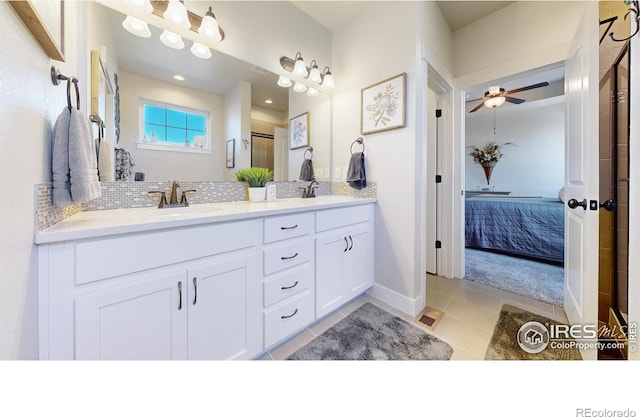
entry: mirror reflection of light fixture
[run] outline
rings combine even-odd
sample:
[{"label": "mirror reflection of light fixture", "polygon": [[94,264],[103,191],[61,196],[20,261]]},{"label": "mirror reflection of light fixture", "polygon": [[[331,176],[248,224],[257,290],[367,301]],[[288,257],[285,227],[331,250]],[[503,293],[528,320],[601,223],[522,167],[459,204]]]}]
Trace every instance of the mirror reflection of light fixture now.
[{"label": "mirror reflection of light fixture", "polygon": [[153,11],[153,7],[151,4],[150,0],[126,0],[126,4],[130,7],[140,12],[145,13],[150,13]]},{"label": "mirror reflection of light fixture", "polygon": [[185,5],[181,1],[177,0],[169,0],[168,6],[166,10],[163,14],[163,18],[175,26],[186,30],[190,29],[191,25]]},{"label": "mirror reflection of light fixture", "polygon": [[294,89],[295,92],[303,92],[307,91],[307,87],[305,84],[298,82],[296,82],[293,89]]},{"label": "mirror reflection of light fixture", "polygon": [[122,23],[122,25],[126,30],[134,35],[144,38],[150,38],[151,34],[147,23],[139,19],[132,16],[127,16]]},{"label": "mirror reflection of light fixture", "polygon": [[195,41],[190,49],[190,50],[194,55],[200,58],[204,59],[208,59],[212,57],[212,54],[210,49],[206,46],[200,43],[196,42]]},{"label": "mirror reflection of light fixture", "polygon": [[310,96],[317,96],[319,95],[319,91],[316,89],[312,87],[309,87],[307,91],[307,95]]},{"label": "mirror reflection of light fixture", "polygon": [[280,75],[279,79],[277,83],[279,86],[287,88],[291,86],[292,84],[291,80],[288,78],[284,76]]},{"label": "mirror reflection of light fixture", "polygon": [[167,30],[164,30],[161,35],[160,39],[162,43],[171,48],[176,49],[184,49],[184,43],[181,37],[175,33]]}]

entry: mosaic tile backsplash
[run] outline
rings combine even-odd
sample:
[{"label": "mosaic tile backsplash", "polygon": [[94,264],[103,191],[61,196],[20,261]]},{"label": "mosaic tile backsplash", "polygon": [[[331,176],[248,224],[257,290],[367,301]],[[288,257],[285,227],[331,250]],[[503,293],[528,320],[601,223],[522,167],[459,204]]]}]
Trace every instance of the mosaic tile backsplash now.
[{"label": "mosaic tile backsplash", "polygon": [[[168,199],[172,182],[101,182],[102,197],[92,201],[63,208],[58,208],[52,204],[52,183],[36,184],[36,230],[41,231],[81,211],[108,210],[130,208],[157,207],[159,195],[149,195],[148,191],[165,191]],[[180,182],[181,190],[197,190],[187,198],[191,204],[215,203],[247,200],[247,192],[245,183],[234,182]],[[343,183],[320,182],[316,192],[317,196],[333,194],[365,198],[376,196],[376,183],[369,183],[364,190],[356,190]],[[276,182],[277,198],[292,198],[301,196],[300,187],[307,186],[308,182],[293,181],[289,182]]]}]

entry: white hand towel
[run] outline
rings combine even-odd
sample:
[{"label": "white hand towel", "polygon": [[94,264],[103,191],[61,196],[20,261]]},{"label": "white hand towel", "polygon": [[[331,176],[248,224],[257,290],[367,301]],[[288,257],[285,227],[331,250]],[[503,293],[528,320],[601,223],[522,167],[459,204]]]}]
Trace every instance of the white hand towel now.
[{"label": "white hand towel", "polygon": [[65,207],[73,204],[70,191],[69,166],[69,135],[70,113],[67,107],[64,107],[61,113],[55,123],[52,150],[52,166],[53,188],[53,204],[59,207]]},{"label": "white hand towel", "polygon": [[112,162],[112,150],[110,145],[106,138],[102,138],[100,142],[98,158],[98,167],[99,177],[100,181],[114,181],[114,178]]},{"label": "white hand towel", "polygon": [[97,159],[94,142],[91,136],[91,127],[88,119],[81,112],[72,107],[69,128],[69,154],[70,188],[73,201],[77,203],[91,200],[101,196],[101,191],[98,177],[97,166]]}]

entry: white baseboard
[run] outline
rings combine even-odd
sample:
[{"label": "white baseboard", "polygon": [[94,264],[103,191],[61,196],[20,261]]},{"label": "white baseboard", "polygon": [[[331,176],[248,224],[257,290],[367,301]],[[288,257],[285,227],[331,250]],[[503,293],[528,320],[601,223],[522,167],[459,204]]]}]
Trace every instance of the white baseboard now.
[{"label": "white baseboard", "polygon": [[415,318],[426,306],[426,301],[424,296],[422,295],[414,299],[408,297],[378,284],[374,284],[366,293],[370,296],[377,299],[402,312]]}]

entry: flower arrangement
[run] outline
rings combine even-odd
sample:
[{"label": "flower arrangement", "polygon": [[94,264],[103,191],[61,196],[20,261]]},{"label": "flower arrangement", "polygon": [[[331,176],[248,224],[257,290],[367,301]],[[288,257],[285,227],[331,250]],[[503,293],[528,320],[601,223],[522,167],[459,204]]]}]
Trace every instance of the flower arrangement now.
[{"label": "flower arrangement", "polygon": [[476,163],[483,164],[495,163],[500,160],[503,155],[501,151],[502,146],[510,145],[513,143],[507,143],[500,145],[493,141],[490,141],[481,148],[473,146],[467,146],[474,149],[469,155],[471,155]]}]

